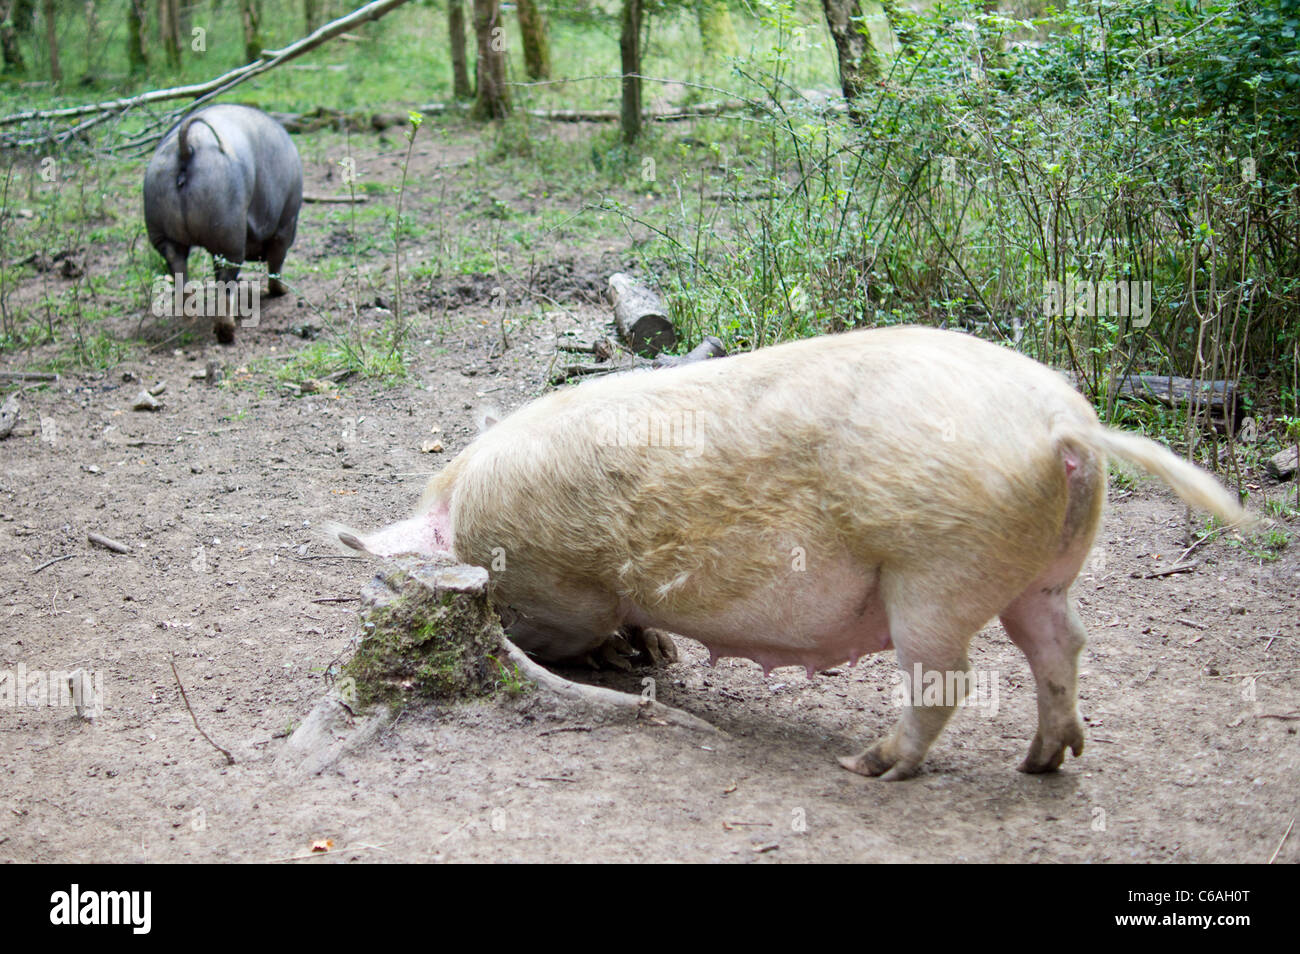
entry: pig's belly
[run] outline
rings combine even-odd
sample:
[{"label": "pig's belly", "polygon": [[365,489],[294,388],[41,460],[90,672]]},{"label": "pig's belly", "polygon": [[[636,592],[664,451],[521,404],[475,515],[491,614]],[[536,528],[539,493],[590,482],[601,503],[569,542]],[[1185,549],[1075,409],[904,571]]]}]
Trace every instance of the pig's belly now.
[{"label": "pig's belly", "polygon": [[626,622],[661,629],[699,641],[710,650],[710,664],[723,657],[741,657],[755,660],[767,674],[776,667],[798,665],[811,674],[892,647],[886,608],[880,593],[879,572],[845,564],[835,572],[820,575],[816,580],[800,580],[787,586],[776,586],[715,612],[676,611],[630,604],[626,609]]}]

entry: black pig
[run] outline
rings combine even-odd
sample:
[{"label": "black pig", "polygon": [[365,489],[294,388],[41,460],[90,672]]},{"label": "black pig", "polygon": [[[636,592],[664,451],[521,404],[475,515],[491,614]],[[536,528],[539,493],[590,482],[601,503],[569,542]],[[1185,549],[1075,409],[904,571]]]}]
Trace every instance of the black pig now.
[{"label": "black pig", "polygon": [[[182,288],[190,249],[197,244],[219,258],[215,269],[218,281],[234,282],[244,261],[267,261],[270,295],[283,294],[286,289],[277,277],[293,240],[302,199],[301,159],[285,129],[260,110],[238,105],[213,105],[190,115],[161,141],[145,173],[144,208],[148,237]],[[217,337],[223,343],[233,342],[235,326],[233,314],[217,314],[213,327]]]}]

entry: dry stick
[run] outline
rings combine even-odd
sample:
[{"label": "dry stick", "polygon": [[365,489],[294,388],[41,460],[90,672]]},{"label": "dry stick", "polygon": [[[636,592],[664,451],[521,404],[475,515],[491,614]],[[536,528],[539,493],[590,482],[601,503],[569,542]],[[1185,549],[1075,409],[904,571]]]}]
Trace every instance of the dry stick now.
[{"label": "dry stick", "polygon": [[1267,864],[1272,864],[1275,860],[1280,852],[1295,823],[1295,818],[1293,817],[1290,822],[1276,849],[1270,858]]},{"label": "dry stick", "polygon": [[115,540],[93,532],[88,532],[87,537],[90,543],[94,544],[118,553],[127,554],[131,553],[131,548],[127,545]]},{"label": "dry stick", "polygon": [[72,558],[78,554],[66,554],[46,561],[32,570],[32,576],[40,572],[46,568],[56,563]]},{"label": "dry stick", "polygon": [[1289,669],[1287,670],[1277,670],[1213,675],[1206,678],[1236,678],[1255,677],[1267,675],[1284,674],[1290,674],[1300,672],[1300,669]]},{"label": "dry stick", "polygon": [[539,737],[554,734],[573,732],[590,732],[595,729],[591,726],[580,725],[576,726],[566,726],[545,730],[538,733]]},{"label": "dry stick", "polygon": [[0,371],[0,381],[46,381],[57,382],[60,376],[56,373],[37,372]]},{"label": "dry stick", "polygon": [[1174,566],[1152,573],[1145,574],[1145,578],[1150,579],[1157,578],[1179,573],[1189,572],[1199,565],[1198,560],[1193,562]]},{"label": "dry stick", "polygon": [[360,600],[360,596],[345,596],[341,597],[335,597],[314,599],[310,602],[317,604],[346,603]]},{"label": "dry stick", "polygon": [[1225,529],[1221,527],[1201,537],[1192,544],[1183,550],[1173,563],[1178,564],[1191,553],[1190,552],[1202,544],[1218,535]]},{"label": "dry stick", "polygon": [[230,752],[213,741],[201,727],[193,710],[189,703],[173,658],[170,662],[174,677],[184,703],[191,716],[197,730],[209,743],[226,757],[228,766],[235,764],[235,759]]},{"label": "dry stick", "polygon": [[280,863],[299,860],[305,860],[333,855],[345,854],[353,851],[376,850],[382,851],[387,849],[383,845],[358,845],[336,850],[318,851],[300,855],[290,856],[269,860],[262,863]]}]

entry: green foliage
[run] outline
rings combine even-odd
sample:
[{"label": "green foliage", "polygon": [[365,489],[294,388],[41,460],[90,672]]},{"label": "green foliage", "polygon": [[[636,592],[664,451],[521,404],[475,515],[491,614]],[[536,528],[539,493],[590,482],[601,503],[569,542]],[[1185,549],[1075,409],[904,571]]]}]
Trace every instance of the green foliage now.
[{"label": "green foliage", "polygon": [[[1132,369],[1223,377],[1292,376],[1286,369],[1300,332],[1300,262],[1296,135],[1300,104],[1295,19],[1300,0],[1265,0],[1200,6],[1156,0],[1072,1],[1031,22],[986,12],[984,3],[942,0],[926,10],[891,12],[900,45],[881,86],[859,102],[860,127],[792,93],[787,67],[800,12],[788,4],[768,2],[758,7],[776,32],[769,54],[755,53],[738,72],[763,86],[765,111],[742,131],[707,127],[704,148],[695,149],[698,178],[681,192],[701,196],[697,206],[682,202],[667,225],[624,211],[659,234],[653,252],[672,265],[673,309],[691,341],[710,332],[743,347],[854,326],[913,321],[970,329],[1071,371],[1109,416],[1117,415],[1115,383]],[[1139,307],[1054,312],[1046,300],[1050,281],[1065,289],[1084,283],[1150,282],[1150,323]]]}]

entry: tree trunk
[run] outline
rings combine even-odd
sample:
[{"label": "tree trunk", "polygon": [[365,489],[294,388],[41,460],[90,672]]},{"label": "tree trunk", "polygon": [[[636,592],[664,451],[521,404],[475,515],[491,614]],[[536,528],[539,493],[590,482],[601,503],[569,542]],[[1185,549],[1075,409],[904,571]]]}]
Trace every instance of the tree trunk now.
[{"label": "tree trunk", "polygon": [[473,93],[468,74],[463,0],[448,0],[448,24],[450,39],[450,49],[453,73],[454,95],[456,99],[472,99]]},{"label": "tree trunk", "polygon": [[543,13],[533,0],[515,0],[520,27],[527,75],[534,80],[548,79],[551,75],[549,45]]},{"label": "tree trunk", "polygon": [[711,57],[735,56],[739,50],[739,42],[725,0],[698,0],[697,14],[701,39],[705,53]]},{"label": "tree trunk", "polygon": [[0,0],[0,52],[3,56],[4,72],[14,74],[26,73],[26,65],[17,42],[17,31],[11,15],[16,18],[17,4],[12,0]]},{"label": "tree trunk", "polygon": [[865,118],[858,103],[859,98],[880,76],[880,69],[871,37],[858,0],[823,0],[825,14],[836,48],[842,92],[849,104],[850,118],[860,124]]},{"label": "tree trunk", "polygon": [[477,41],[477,88],[472,117],[479,120],[503,118],[511,111],[508,89],[505,84],[505,61],[506,39],[501,20],[499,0],[473,0],[474,24]]},{"label": "tree trunk", "polygon": [[147,70],[148,62],[144,46],[145,26],[146,15],[145,11],[144,0],[128,0],[127,11],[127,29],[129,69],[131,74],[137,74]]},{"label": "tree trunk", "polygon": [[45,24],[46,41],[49,51],[50,75],[52,81],[56,84],[62,82],[62,74],[59,60],[57,26],[56,21],[54,0],[42,0],[42,13]]},{"label": "tree trunk", "polygon": [[93,66],[99,51],[100,41],[99,32],[98,13],[95,0],[85,0],[83,9],[86,23],[85,65],[85,72],[83,76],[83,82],[90,82],[94,79]]},{"label": "tree trunk", "polygon": [[35,0],[14,0],[13,7],[13,23],[16,31],[19,35],[28,36],[32,33],[35,19]]},{"label": "tree trunk", "polygon": [[303,0],[304,18],[305,28],[307,35],[313,32],[321,25],[321,0]]},{"label": "tree trunk", "polygon": [[243,32],[246,62],[253,62],[260,58],[263,48],[260,32],[260,10],[258,6],[258,0],[239,0],[239,8]]},{"label": "tree trunk", "polygon": [[158,23],[159,43],[168,64],[173,70],[180,66],[179,0],[158,0]]},{"label": "tree trunk", "polygon": [[641,123],[640,39],[642,16],[641,0],[623,0],[621,37],[620,42],[622,74],[621,132],[623,141],[629,145],[640,136]]}]

